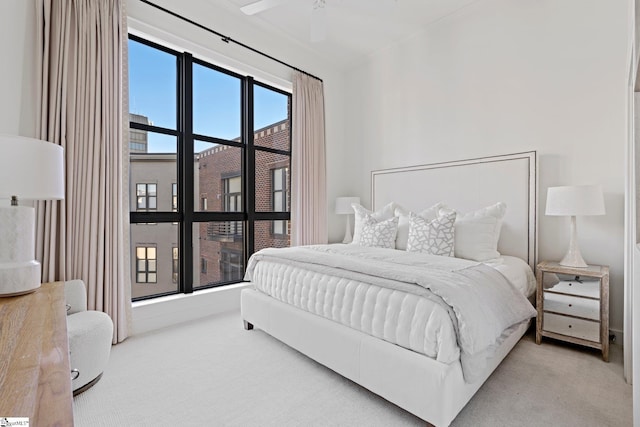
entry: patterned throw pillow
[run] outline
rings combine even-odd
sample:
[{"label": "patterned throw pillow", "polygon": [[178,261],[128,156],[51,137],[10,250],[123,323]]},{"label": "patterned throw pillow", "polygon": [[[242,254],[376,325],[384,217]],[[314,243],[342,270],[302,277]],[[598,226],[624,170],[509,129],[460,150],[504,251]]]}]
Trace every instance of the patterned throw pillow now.
[{"label": "patterned throw pillow", "polygon": [[362,245],[361,238],[362,228],[365,221],[370,217],[378,222],[394,217],[395,203],[391,202],[377,211],[370,211],[358,204],[352,204],[355,215],[355,221],[352,244]]},{"label": "patterned throw pillow", "polygon": [[379,222],[369,215],[363,219],[359,245],[371,247],[389,248],[394,249],[398,223],[398,218],[395,217]]},{"label": "patterned throw pillow", "polygon": [[454,256],[454,227],[456,216],[456,212],[448,212],[431,221],[429,221],[413,213],[409,214],[409,235],[407,245],[407,251],[412,252],[418,252],[444,256]]},{"label": "patterned throw pillow", "polygon": [[[394,215],[399,217],[398,230],[396,238],[396,249],[402,250],[406,250],[407,246],[409,231],[409,215],[410,211],[399,205],[396,205]],[[429,221],[437,218],[439,210],[446,206],[441,202],[439,202],[434,205],[417,213],[420,216]]]}]

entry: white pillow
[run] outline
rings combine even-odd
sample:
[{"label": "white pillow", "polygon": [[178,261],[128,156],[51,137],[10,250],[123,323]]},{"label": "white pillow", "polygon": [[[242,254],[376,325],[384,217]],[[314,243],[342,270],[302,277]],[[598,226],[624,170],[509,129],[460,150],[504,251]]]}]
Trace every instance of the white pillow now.
[{"label": "white pillow", "polygon": [[[465,214],[458,213],[455,224],[455,257],[468,259],[478,261],[483,261],[496,258],[500,256],[497,247],[503,218],[506,211],[506,203],[499,202],[497,204]],[[442,208],[439,213],[439,216],[449,211],[447,208]]]},{"label": "white pillow", "polygon": [[[396,249],[405,250],[407,249],[407,243],[409,235],[409,214],[412,213],[403,207],[396,204],[396,206],[394,214],[399,218],[398,229],[396,240]],[[440,202],[416,214],[429,221],[435,219],[438,215],[439,210],[446,206]]]},{"label": "white pillow", "polygon": [[391,202],[377,211],[370,211],[358,204],[354,203],[352,205],[355,215],[354,230],[352,244],[360,244],[363,223],[367,218],[368,215],[377,222],[392,218],[394,217],[395,203]]},{"label": "white pillow", "polygon": [[398,218],[395,217],[378,222],[370,214],[363,222],[361,231],[360,242],[361,246],[388,248],[393,249],[395,245],[396,236],[398,224]]},{"label": "white pillow", "polygon": [[418,252],[444,256],[454,256],[454,224],[457,216],[455,211],[450,211],[433,220],[429,221],[411,212],[409,216],[410,225],[407,246],[407,251],[412,252]]}]

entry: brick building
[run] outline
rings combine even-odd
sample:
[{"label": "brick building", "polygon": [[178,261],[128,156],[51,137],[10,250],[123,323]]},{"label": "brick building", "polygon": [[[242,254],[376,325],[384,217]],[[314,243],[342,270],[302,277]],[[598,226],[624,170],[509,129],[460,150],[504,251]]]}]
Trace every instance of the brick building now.
[{"label": "brick building", "polygon": [[[198,176],[200,193],[198,210],[203,211],[232,212],[242,210],[242,192],[241,149],[228,146],[216,146],[197,154]],[[243,223],[239,221],[201,223],[199,231],[200,261],[200,284],[228,281],[241,280],[243,273]],[[272,212],[289,211],[289,184],[290,158],[276,153],[256,151],[256,212]],[[255,226],[255,250],[267,247],[285,247],[290,245],[288,221],[258,221]],[[285,120],[255,131],[254,136],[254,145],[289,151],[290,143],[289,121]]]},{"label": "brick building", "polygon": [[[178,284],[178,225],[170,223],[155,224],[135,224],[131,226],[132,298],[176,291]],[[194,224],[193,249],[194,288],[214,283],[242,280],[244,270],[243,261],[243,221],[218,221]],[[196,211],[225,212],[242,211],[242,149],[230,146],[217,145],[196,154],[194,160],[194,195]],[[168,212],[177,210],[176,154],[150,153],[140,151],[140,145],[130,153],[130,210]],[[275,153],[256,150],[256,212],[272,212],[289,211],[290,192],[289,187],[290,157]],[[285,247],[290,245],[289,221],[256,221],[255,226],[255,251],[267,247]],[[255,131],[254,142],[256,146],[285,150],[290,150],[290,136],[289,121],[285,120]],[[144,141],[146,150],[146,131],[132,130],[130,143]],[[143,116],[134,119],[144,121]]]}]

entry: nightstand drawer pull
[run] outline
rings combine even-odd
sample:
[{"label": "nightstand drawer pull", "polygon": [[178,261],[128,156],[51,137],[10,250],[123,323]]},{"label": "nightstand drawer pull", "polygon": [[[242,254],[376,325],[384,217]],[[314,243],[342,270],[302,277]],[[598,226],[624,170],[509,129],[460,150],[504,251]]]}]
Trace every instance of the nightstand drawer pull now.
[{"label": "nightstand drawer pull", "polygon": [[543,330],[596,342],[600,342],[600,323],[592,321],[572,318],[566,316],[549,313],[544,313],[544,319]]}]

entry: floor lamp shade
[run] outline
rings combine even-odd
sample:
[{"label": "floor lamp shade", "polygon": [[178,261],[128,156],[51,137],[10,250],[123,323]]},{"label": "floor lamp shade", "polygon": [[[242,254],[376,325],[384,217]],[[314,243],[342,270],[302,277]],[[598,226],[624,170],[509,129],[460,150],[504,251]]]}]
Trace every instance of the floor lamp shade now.
[{"label": "floor lamp shade", "polygon": [[41,276],[40,264],[35,260],[35,208],[28,206],[18,206],[18,200],[56,200],[64,198],[64,167],[63,148],[50,142],[29,138],[0,134],[0,199],[11,200],[11,206],[0,206],[0,296],[11,296],[32,292],[40,286]]},{"label": "floor lamp shade", "polygon": [[595,185],[590,186],[568,186],[552,187],[548,188],[547,196],[546,215],[553,216],[571,216],[571,231],[570,244],[567,253],[559,264],[572,267],[583,268],[588,266],[582,257],[577,242],[577,237],[576,216],[605,215],[605,207],[603,193],[601,186]]},{"label": "floor lamp shade", "polygon": [[[346,215],[355,214],[352,206],[354,204],[360,204],[360,197],[337,197],[335,205],[335,213],[341,215]],[[350,243],[352,240],[352,236],[350,224],[350,218],[351,217],[347,216],[347,221],[346,226],[345,235],[343,239],[343,243]]]}]

